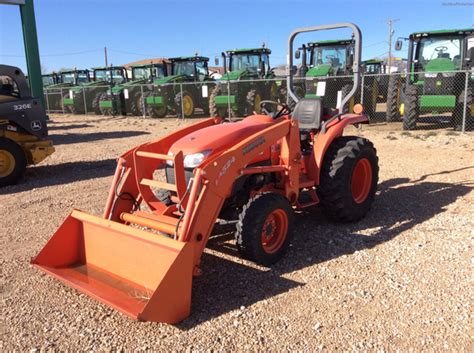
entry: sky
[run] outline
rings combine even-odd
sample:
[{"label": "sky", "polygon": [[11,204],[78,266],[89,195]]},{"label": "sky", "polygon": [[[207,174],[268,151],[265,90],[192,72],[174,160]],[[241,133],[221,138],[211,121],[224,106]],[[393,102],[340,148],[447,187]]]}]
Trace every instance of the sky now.
[{"label": "sky", "polygon": [[[132,0],[35,0],[35,11],[42,68],[46,71],[54,71],[63,68],[86,68],[104,65],[104,46],[108,48],[109,63],[119,65],[153,57],[167,57],[192,55],[197,52],[201,55],[209,56],[213,66],[215,57],[225,50],[244,47],[259,47],[264,43],[272,50],[271,65],[285,64],[287,39],[291,31],[300,27],[342,22],[353,22],[361,28],[363,36],[363,59],[387,56],[388,48],[388,19],[400,19],[394,25],[394,38],[407,36],[414,31],[448,28],[459,28],[474,27],[474,0],[359,0],[355,1],[339,0],[220,0]],[[24,70],[25,64],[20,15],[17,6],[0,5],[0,63],[18,66]],[[350,37],[350,30],[309,34],[299,37],[296,44],[314,40],[344,38]],[[406,51],[393,53],[398,57],[406,57]]]}]

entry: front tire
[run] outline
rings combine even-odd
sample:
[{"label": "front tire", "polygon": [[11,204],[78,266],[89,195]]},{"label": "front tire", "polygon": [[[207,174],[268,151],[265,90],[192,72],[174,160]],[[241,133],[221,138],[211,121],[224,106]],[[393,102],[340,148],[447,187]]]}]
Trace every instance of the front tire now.
[{"label": "front tire", "polygon": [[291,239],[292,234],[293,210],[288,200],[281,195],[273,193],[262,193],[249,200],[240,213],[235,236],[238,249],[244,257],[257,263],[267,266],[274,264],[282,258],[288,249]]},{"label": "front tire", "polygon": [[320,198],[323,212],[331,218],[338,221],[347,222],[351,222],[356,221],[364,217],[369,210],[374,199],[378,181],[378,158],[373,144],[368,140],[363,138],[351,136],[339,137],[332,142],[326,153],[322,167],[320,184],[318,188],[318,194]]},{"label": "front tire", "polygon": [[16,184],[23,176],[25,172],[27,163],[26,156],[22,148],[16,143],[11,140],[4,138],[0,138],[0,187]]},{"label": "front tire", "polygon": [[[181,92],[183,93],[179,92],[175,97],[176,111],[178,117],[191,118],[194,114],[195,104],[194,100],[192,96],[189,92],[185,91]],[[183,112],[181,111],[184,110]]]}]

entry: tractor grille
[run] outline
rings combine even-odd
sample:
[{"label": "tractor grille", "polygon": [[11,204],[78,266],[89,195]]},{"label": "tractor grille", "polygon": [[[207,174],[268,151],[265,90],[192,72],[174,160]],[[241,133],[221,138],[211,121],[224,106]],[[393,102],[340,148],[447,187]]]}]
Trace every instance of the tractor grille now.
[{"label": "tractor grille", "polygon": [[[165,171],[167,182],[171,184],[175,184],[176,183],[175,180],[174,167],[167,165],[166,166]],[[189,168],[185,168],[184,171],[185,176],[186,186],[189,184],[189,180],[193,177],[193,173],[194,169]]]}]

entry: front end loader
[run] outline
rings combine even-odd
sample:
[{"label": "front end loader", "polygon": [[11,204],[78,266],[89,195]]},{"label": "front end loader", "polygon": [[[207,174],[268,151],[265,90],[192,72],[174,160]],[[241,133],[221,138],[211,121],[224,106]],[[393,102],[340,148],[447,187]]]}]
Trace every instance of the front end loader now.
[{"label": "front end loader", "polygon": [[34,165],[39,163],[55,151],[52,142],[48,137],[47,121],[48,119],[40,99],[32,96],[26,79],[19,68],[0,64],[0,187],[17,183],[24,175],[27,165]]},{"label": "front end loader", "polygon": [[[372,143],[362,137],[342,136],[345,126],[367,123],[368,119],[357,105],[354,115],[325,110],[319,98],[300,100],[292,112],[288,106],[270,101],[261,101],[262,113],[251,115],[239,122],[225,123],[218,117],[204,120],[132,149],[120,157],[102,217],[93,216],[74,209],[46,245],[32,261],[33,265],[48,274],[135,319],[171,323],[180,322],[190,314],[193,276],[201,276],[201,256],[216,223],[220,219],[236,223],[235,238],[237,247],[243,256],[266,266],[271,266],[284,256],[292,238],[293,211],[319,204],[330,217],[343,222],[356,221],[367,213],[374,199],[378,178],[378,160]],[[344,23],[298,29],[291,34],[288,45],[288,67],[292,67],[293,41],[298,33],[349,27],[355,34],[354,84],[349,95],[342,100],[344,104],[355,93],[359,80],[361,33],[356,24]],[[296,102],[291,73],[287,82],[290,94]]]}]

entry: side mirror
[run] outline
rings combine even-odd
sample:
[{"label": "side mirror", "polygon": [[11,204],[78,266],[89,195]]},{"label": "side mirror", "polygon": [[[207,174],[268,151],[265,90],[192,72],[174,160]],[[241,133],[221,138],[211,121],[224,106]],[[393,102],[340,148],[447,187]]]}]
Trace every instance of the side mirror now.
[{"label": "side mirror", "polygon": [[296,75],[297,71],[297,67],[298,66],[294,65],[290,68],[290,73],[292,76]]},{"label": "side mirror", "polygon": [[295,58],[298,59],[301,57],[301,52],[299,48],[298,50],[296,50],[295,54]]},{"label": "side mirror", "polygon": [[354,61],[354,54],[352,53],[350,53],[348,57],[347,67],[348,66],[350,68],[352,68]]},{"label": "side mirror", "polygon": [[468,51],[466,57],[466,61],[470,61],[468,62],[473,63],[474,61],[474,47],[471,47]]},{"label": "side mirror", "polygon": [[402,49],[403,45],[403,41],[399,39],[399,41],[398,39],[395,43],[395,49],[396,51],[400,51]]},{"label": "side mirror", "polygon": [[214,62],[216,66],[219,66],[219,58],[217,57],[216,56]]}]

